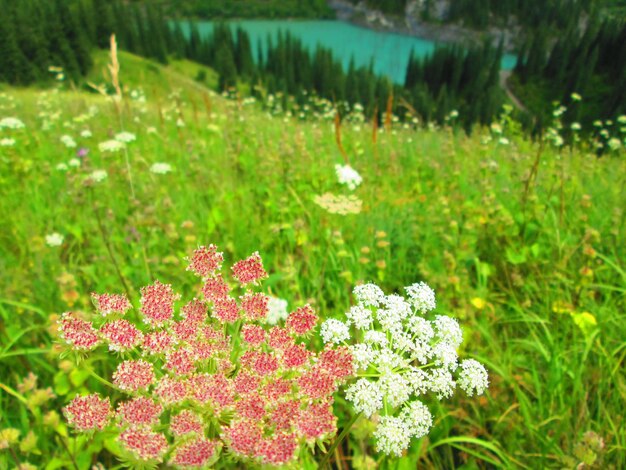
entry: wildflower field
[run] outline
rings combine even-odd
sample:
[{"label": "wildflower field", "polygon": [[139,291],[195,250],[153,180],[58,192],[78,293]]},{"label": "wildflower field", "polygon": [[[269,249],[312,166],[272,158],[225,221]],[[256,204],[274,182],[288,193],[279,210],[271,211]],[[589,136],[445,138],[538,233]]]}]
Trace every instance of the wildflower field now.
[{"label": "wildflower field", "polygon": [[626,170],[623,136],[615,129],[610,150],[598,158],[591,143],[563,146],[556,126],[544,141],[530,141],[505,111],[499,124],[466,135],[453,124],[441,127],[399,122],[391,116],[375,129],[356,108],[338,118],[330,102],[319,101],[295,113],[280,112],[280,96],[265,102],[210,92],[216,74],[187,61],[175,61],[167,67],[121,53],[118,85],[102,74],[109,57],[102,51],[87,86],[0,90],[0,469],[181,468],[407,468],[626,468],[625,398]]}]

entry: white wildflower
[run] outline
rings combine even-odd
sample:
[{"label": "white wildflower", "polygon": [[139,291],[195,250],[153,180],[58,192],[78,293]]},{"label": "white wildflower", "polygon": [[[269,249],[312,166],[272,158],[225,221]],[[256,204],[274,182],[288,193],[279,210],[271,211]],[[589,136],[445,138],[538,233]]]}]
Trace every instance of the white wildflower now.
[{"label": "white wildflower", "polygon": [[364,341],[367,343],[373,344],[381,346],[388,346],[388,340],[386,334],[380,331],[376,330],[370,330],[364,333]]},{"label": "white wildflower", "polygon": [[92,137],[92,133],[90,130],[86,129],[82,131],[81,130],[80,136],[83,138],[88,138]]},{"label": "white wildflower", "polygon": [[180,128],[185,127],[185,123],[182,118],[179,117],[176,122],[177,127],[179,127]]},{"label": "white wildflower", "polygon": [[420,282],[404,288],[410,298],[410,302],[420,313],[425,313],[435,309],[436,307],[435,291],[424,282]]},{"label": "white wildflower", "polygon": [[56,169],[59,171],[67,171],[68,169],[68,165],[64,163],[59,163],[58,165],[57,163]]},{"label": "white wildflower", "polygon": [[413,366],[410,366],[408,371],[405,374],[406,378],[410,385],[414,394],[418,396],[426,393],[429,389],[430,376],[423,370]]},{"label": "white wildflower", "polygon": [[76,168],[76,167],[80,167],[81,163],[79,159],[75,158],[71,159],[70,159],[68,163],[68,166]]},{"label": "white wildflower", "polygon": [[403,369],[408,367],[408,361],[402,356],[396,353],[388,348],[384,348],[376,352],[375,364],[377,369],[382,372],[386,372],[391,371],[397,369]]},{"label": "white wildflower", "polygon": [[415,337],[422,341],[430,341],[434,336],[434,331],[430,322],[422,317],[418,316],[411,316],[407,321],[407,327],[411,334]]},{"label": "white wildflower", "polygon": [[45,236],[45,240],[47,245],[51,247],[57,247],[62,245],[64,240],[64,236],[59,233],[55,232]]},{"label": "white wildflower", "polygon": [[621,143],[620,139],[614,137],[609,140],[607,144],[610,149],[614,151],[616,151],[620,149],[621,147]]},{"label": "white wildflower", "polygon": [[469,359],[462,361],[460,365],[461,371],[458,378],[458,386],[462,389],[471,397],[475,393],[478,395],[482,395],[489,385],[488,374],[484,366],[474,359]]},{"label": "white wildflower", "polygon": [[20,119],[12,117],[7,117],[0,120],[0,129],[11,129],[15,130],[19,129],[23,129],[25,126],[23,122]]},{"label": "white wildflower", "polygon": [[329,319],[324,322],[321,326],[320,330],[320,334],[325,344],[326,343],[331,343],[339,344],[350,339],[350,334],[348,325],[338,320],[334,319]]},{"label": "white wildflower", "polygon": [[348,165],[344,165],[336,164],[335,168],[338,180],[340,184],[345,184],[351,191],[357,188],[362,182],[362,177],[352,167]]},{"label": "white wildflower", "polygon": [[350,346],[350,350],[353,358],[353,361],[357,369],[366,370],[369,366],[374,361],[376,357],[376,353],[371,346],[371,345],[363,343],[359,343]]},{"label": "white wildflower", "polygon": [[367,308],[360,306],[352,306],[348,312],[346,312],[346,316],[356,328],[366,330],[370,328],[373,322],[372,315],[371,311]]},{"label": "white wildflower", "polygon": [[376,382],[372,382],[364,378],[362,378],[346,389],[346,399],[352,403],[356,412],[359,413],[363,413],[366,417],[370,417],[383,407],[383,393]]},{"label": "white wildflower", "polygon": [[377,451],[387,454],[394,454],[400,458],[403,451],[409,447],[411,436],[411,430],[407,424],[402,418],[394,416],[382,416],[374,435],[377,442],[376,447]]},{"label": "white wildflower", "polygon": [[126,144],[136,140],[136,138],[135,134],[128,132],[123,131],[115,135],[114,141],[115,140]]},{"label": "white wildflower", "polygon": [[77,145],[75,141],[71,136],[67,135],[64,135],[60,137],[60,141],[68,148],[75,148]]},{"label": "white wildflower", "polygon": [[115,140],[110,140],[102,142],[98,145],[99,150],[104,153],[117,153],[125,148],[125,143]]},{"label": "white wildflower", "polygon": [[457,349],[463,341],[462,331],[457,320],[447,316],[436,316],[434,323],[437,336],[444,342],[448,343]]},{"label": "white wildflower", "polygon": [[399,373],[386,372],[378,381],[379,385],[385,396],[386,402],[392,407],[397,407],[409,400],[412,390],[408,381]]},{"label": "white wildflower", "polygon": [[154,163],[150,168],[150,172],[154,173],[155,174],[166,174],[172,171],[172,168],[170,164],[166,163]]},{"label": "white wildflower", "polygon": [[94,170],[88,177],[88,179],[92,180],[94,182],[98,183],[103,181],[108,177],[108,173],[104,170]]},{"label": "white wildflower", "polygon": [[438,342],[432,349],[432,354],[435,359],[435,364],[445,367],[453,371],[458,367],[458,354],[455,347],[450,344],[446,342]]},{"label": "white wildflower", "polygon": [[430,369],[429,389],[436,394],[439,400],[452,397],[456,384],[449,370],[444,368]]},{"label": "white wildflower", "polygon": [[384,297],[384,293],[377,285],[373,284],[365,284],[357,286],[353,289],[353,293],[357,301],[364,306],[378,307],[380,303]]},{"label": "white wildflower", "polygon": [[280,321],[284,320],[288,317],[289,313],[287,309],[288,305],[287,301],[283,299],[270,296],[268,301],[267,308],[268,310],[265,321],[271,325],[276,325]]},{"label": "white wildflower", "polygon": [[429,410],[428,407],[418,400],[415,400],[404,407],[400,416],[409,428],[412,437],[421,438],[427,434],[432,426],[432,415]]},{"label": "white wildflower", "polygon": [[0,140],[0,146],[5,147],[10,147],[15,145],[16,141],[14,138],[4,138]]}]

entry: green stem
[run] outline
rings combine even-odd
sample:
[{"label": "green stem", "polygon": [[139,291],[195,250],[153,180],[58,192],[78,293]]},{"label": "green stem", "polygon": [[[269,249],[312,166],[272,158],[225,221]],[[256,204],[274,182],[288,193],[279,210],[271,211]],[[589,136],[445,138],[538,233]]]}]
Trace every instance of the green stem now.
[{"label": "green stem", "polygon": [[323,469],[327,467],[329,464],[330,459],[339,445],[341,444],[347,435],[350,431],[355,422],[358,420],[362,413],[356,413],[352,418],[346,425],[340,435],[335,439],[326,453],[320,463],[319,468]]}]

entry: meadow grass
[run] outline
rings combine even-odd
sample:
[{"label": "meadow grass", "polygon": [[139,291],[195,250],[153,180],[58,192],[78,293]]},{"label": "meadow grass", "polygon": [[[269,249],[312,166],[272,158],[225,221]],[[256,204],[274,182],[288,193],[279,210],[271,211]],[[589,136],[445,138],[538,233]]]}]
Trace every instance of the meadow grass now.
[{"label": "meadow grass", "polygon": [[[345,216],[329,214],[313,202],[315,194],[347,192],[337,184],[333,166],[343,161],[336,144],[332,120],[302,120],[263,112],[258,105],[217,97],[194,80],[200,67],[181,61],[165,67],[121,53],[121,75],[126,98],[116,107],[109,98],[81,90],[4,89],[0,98],[1,114],[21,118],[27,128],[1,132],[17,140],[13,147],[0,147],[0,339],[0,429],[17,428],[22,443],[32,430],[37,443],[0,451],[0,468],[14,468],[16,462],[31,462],[39,468],[88,467],[97,461],[113,466],[106,438],[75,437],[54,414],[79,390],[107,389],[93,377],[90,367],[106,373],[106,361],[77,366],[56,353],[54,322],[65,310],[91,310],[90,292],[129,292],[136,305],[140,288],[156,279],[179,286],[189,298],[196,279],[184,273],[184,257],[201,244],[217,243],[231,263],[259,249],[270,277],[264,285],[294,306],[310,301],[323,319],[342,315],[351,305],[351,288],[360,281],[375,281],[390,292],[423,279],[435,288],[439,301],[438,311],[460,318],[465,326],[465,354],[487,364],[492,382],[488,394],[480,399],[459,398],[434,406],[435,428],[399,460],[384,460],[373,451],[365,425],[358,420],[346,444],[336,452],[342,468],[416,468],[570,468],[583,461],[598,468],[626,467],[623,408],[626,392],[624,376],[626,276],[624,234],[626,163],[623,154],[599,158],[583,149],[554,149],[511,133],[505,146],[483,129],[468,136],[453,129],[405,129],[398,123],[372,143],[370,125],[343,123],[342,140],[351,164],[365,179],[355,193],[363,202],[362,213]],[[102,153],[97,146],[124,129],[138,138],[127,145],[129,167],[124,153]],[[54,397],[18,385],[31,372],[38,376],[38,388],[51,387]],[[78,167],[56,168],[76,156],[77,147],[90,149]],[[98,85],[107,81],[100,73],[107,57],[99,56],[90,81]],[[47,246],[45,236],[58,231],[65,239],[60,247]],[[170,174],[154,174],[149,168],[160,161],[172,165]],[[345,402],[337,400],[340,426],[350,419]],[[88,180],[94,170],[106,170],[109,176],[99,183]],[[58,139],[66,133],[79,145],[69,149]],[[602,450],[591,437],[590,430],[605,441]],[[215,84],[215,74],[207,69],[207,85]],[[135,92],[141,86],[146,97],[145,104]],[[92,137],[78,136],[88,128]]]}]

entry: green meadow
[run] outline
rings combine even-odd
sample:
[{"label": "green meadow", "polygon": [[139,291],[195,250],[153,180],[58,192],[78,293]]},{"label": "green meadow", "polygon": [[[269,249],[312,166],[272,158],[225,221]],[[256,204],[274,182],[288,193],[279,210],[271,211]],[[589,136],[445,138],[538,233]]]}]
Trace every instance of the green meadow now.
[{"label": "green meadow", "polygon": [[[0,148],[0,468],[118,468],[115,452],[106,438],[77,435],[65,424],[61,411],[74,395],[92,390],[116,396],[96,375],[112,373],[107,361],[77,363],[60,353],[56,321],[67,310],[93,316],[91,292],[127,292],[135,306],[139,303],[139,288],[159,279],[191,299],[199,283],[186,269],[185,257],[200,245],[217,244],[229,265],[258,250],[269,274],[264,290],[288,301],[290,310],[309,302],[322,319],[341,318],[353,303],[352,287],[371,280],[390,292],[423,280],[437,292],[437,311],[458,318],[464,330],[463,355],[485,363],[491,378],[486,395],[431,402],[434,428],[399,459],[376,454],[366,420],[358,420],[330,460],[334,468],[385,469],[442,468],[626,468],[625,399],[626,305],[626,156],[620,148],[598,157],[585,142],[570,148],[528,139],[505,112],[498,127],[477,129],[469,136],[453,124],[441,127],[389,122],[376,131],[356,112],[343,116],[340,131],[342,154],[332,112],[280,113],[248,98],[215,95],[216,73],[188,61],[174,61],[167,67],[124,53],[120,54],[122,99],[115,102],[106,69],[108,55],[101,51],[86,82],[77,87],[66,83],[47,89],[5,87],[0,90],[0,116],[23,120],[24,129],[0,129],[0,139],[14,139]],[[353,195],[362,202],[359,213],[332,214],[314,201],[325,193]],[[353,193],[336,181],[335,165],[348,162],[364,179]],[[99,145],[123,131],[137,136],[120,151],[108,152]],[[334,404],[340,430],[350,419],[349,403],[339,398]],[[301,468],[316,468],[323,451],[297,465]]]}]

